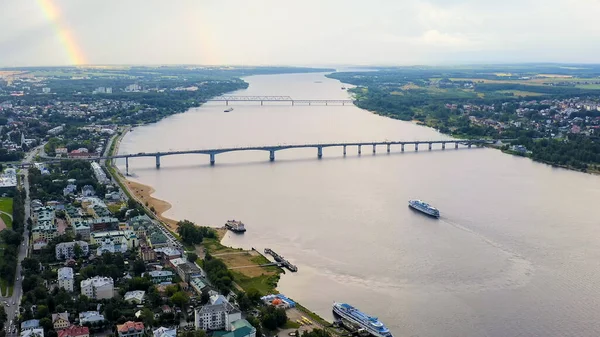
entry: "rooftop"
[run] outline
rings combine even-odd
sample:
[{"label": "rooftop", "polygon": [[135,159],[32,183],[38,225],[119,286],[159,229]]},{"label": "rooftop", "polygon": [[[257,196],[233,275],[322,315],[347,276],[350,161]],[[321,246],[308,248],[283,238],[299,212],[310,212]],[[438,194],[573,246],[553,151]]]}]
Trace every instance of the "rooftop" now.
[{"label": "rooftop", "polygon": [[84,326],[77,326],[73,325],[65,329],[61,330],[58,331],[58,337],[72,337],[85,335],[89,335],[89,328]]},{"label": "rooftop", "polygon": [[125,301],[138,300],[136,301],[140,302],[142,301],[145,294],[145,291],[135,290],[137,291],[130,291],[126,293],[125,292],[124,299]]},{"label": "rooftop", "polygon": [[73,279],[74,277],[73,269],[69,267],[63,267],[58,269],[58,280],[67,279]]},{"label": "rooftop", "polygon": [[144,325],[142,322],[138,322],[128,321],[120,325],[117,325],[117,329],[119,333],[126,333],[130,331],[143,331],[144,329]]}]

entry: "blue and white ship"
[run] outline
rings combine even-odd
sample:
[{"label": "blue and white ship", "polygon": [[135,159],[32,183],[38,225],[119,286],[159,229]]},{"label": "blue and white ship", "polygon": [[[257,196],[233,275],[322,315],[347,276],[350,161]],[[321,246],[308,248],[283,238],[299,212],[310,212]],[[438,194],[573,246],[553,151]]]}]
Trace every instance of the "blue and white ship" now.
[{"label": "blue and white ship", "polygon": [[409,207],[433,217],[438,218],[440,217],[440,213],[439,210],[432,206],[427,203],[420,200],[409,200]]},{"label": "blue and white ship", "polygon": [[379,321],[377,317],[372,317],[362,312],[349,304],[333,302],[333,310],[334,316],[340,317],[362,328],[367,332],[376,337],[393,337],[390,331],[383,323]]}]

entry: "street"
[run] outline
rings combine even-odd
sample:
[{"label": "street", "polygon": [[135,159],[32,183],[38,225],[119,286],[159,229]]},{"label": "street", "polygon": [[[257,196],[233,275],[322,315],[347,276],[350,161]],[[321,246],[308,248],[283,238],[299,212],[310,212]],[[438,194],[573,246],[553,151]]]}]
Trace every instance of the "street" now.
[{"label": "street", "polygon": [[[18,310],[22,294],[22,286],[21,263],[28,253],[29,245],[29,232],[26,221],[24,224],[23,241],[19,249],[18,260],[15,277],[16,277],[12,296],[8,297],[2,297],[2,303],[5,307],[5,310],[7,314],[7,321],[5,325],[6,333],[7,336],[13,336],[18,334],[12,332],[18,315]],[[23,187],[27,193],[24,206],[25,208],[25,221],[30,218],[31,214],[29,189],[28,170],[24,168],[21,172],[23,175]],[[28,163],[32,162],[35,155],[43,146],[39,146],[28,153],[23,161]],[[18,328],[14,330],[18,332]]]}]

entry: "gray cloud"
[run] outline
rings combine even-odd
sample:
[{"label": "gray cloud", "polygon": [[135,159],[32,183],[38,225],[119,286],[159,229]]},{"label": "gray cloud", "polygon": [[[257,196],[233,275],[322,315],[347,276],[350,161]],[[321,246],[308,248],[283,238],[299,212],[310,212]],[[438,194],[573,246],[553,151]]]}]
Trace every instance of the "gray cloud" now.
[{"label": "gray cloud", "polygon": [[[474,0],[374,0],[370,1],[312,0],[293,2],[274,0],[185,0],[171,1],[147,0],[51,0],[60,11],[60,25],[69,30],[88,64],[184,64],[421,64],[487,62],[553,61],[560,62],[598,62],[600,26],[595,23],[600,12],[600,0],[510,0],[496,1]],[[31,65],[63,65],[71,62],[56,33],[55,23],[51,23],[34,1],[2,0],[0,4],[0,66]]]}]

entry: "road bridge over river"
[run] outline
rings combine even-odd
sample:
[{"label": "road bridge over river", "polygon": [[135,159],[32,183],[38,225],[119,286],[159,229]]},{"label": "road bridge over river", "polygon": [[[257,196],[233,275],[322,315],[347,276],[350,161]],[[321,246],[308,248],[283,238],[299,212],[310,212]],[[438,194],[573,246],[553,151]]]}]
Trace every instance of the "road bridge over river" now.
[{"label": "road bridge over river", "polygon": [[[126,174],[129,174],[129,159],[141,157],[154,157],[156,161],[156,169],[160,168],[161,164],[161,158],[165,156],[203,154],[209,156],[210,164],[215,165],[217,155],[223,153],[245,151],[260,151],[269,152],[269,161],[275,161],[275,152],[284,150],[306,148],[313,148],[317,150],[317,159],[323,158],[323,148],[342,148],[344,157],[347,153],[347,147],[356,147],[360,156],[362,152],[363,147],[371,147],[373,155],[377,152],[377,147],[385,147],[387,153],[391,152],[393,146],[400,146],[400,151],[404,152],[407,145],[412,146],[415,151],[419,151],[419,145],[427,145],[428,150],[432,150],[434,145],[440,145],[442,150],[445,150],[447,144],[453,144],[455,149],[459,149],[459,145],[470,148],[474,145],[479,146],[490,144],[494,144],[500,141],[512,141],[508,139],[499,140],[481,139],[471,139],[469,140],[424,140],[402,141],[384,141],[362,142],[319,143],[295,144],[286,144],[258,146],[204,149],[181,150],[177,151],[153,152],[143,152],[132,154],[121,154],[109,156],[82,158],[77,158],[76,160],[96,161],[112,159],[125,159],[126,169]],[[67,158],[47,158],[46,162],[54,162],[62,160],[75,160]],[[25,167],[32,164],[23,163],[22,166]]]},{"label": "road bridge over river", "polygon": [[297,105],[326,105],[324,106],[333,105],[343,105],[341,106],[349,105],[353,105],[353,100],[349,99],[294,99],[289,96],[219,96],[207,100],[210,102],[225,102],[225,105],[229,105],[230,101],[239,104],[254,102],[258,103],[262,106],[265,102],[269,103],[291,103],[292,106]]}]

